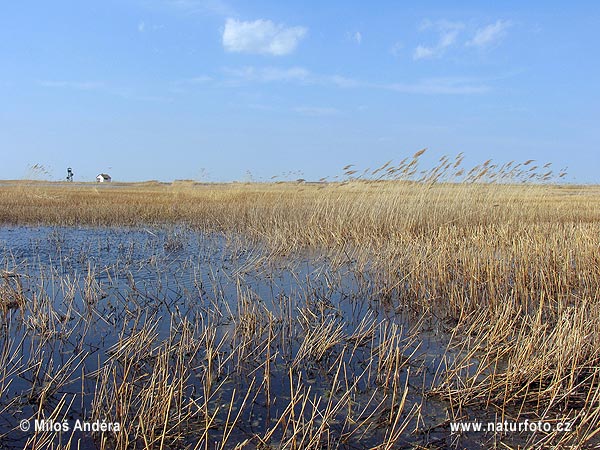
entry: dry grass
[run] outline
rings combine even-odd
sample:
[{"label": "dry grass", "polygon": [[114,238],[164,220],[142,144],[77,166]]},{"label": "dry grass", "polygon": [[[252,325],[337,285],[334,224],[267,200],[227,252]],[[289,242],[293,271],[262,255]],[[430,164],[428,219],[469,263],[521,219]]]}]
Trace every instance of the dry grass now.
[{"label": "dry grass", "polygon": [[[532,174],[539,182],[548,176],[531,163],[499,168],[486,163],[474,171],[460,174],[460,161],[443,160],[440,167],[423,174],[418,182],[410,160],[395,167],[388,164],[372,172],[368,179],[351,179],[356,172],[347,167],[348,180],[342,183],[196,185],[191,183],[110,185],[5,183],[0,187],[0,223],[26,225],[39,224],[143,227],[177,223],[203,230],[244,236],[268,248],[266,259],[311,248],[333,255],[332,267],[351,261],[358,284],[382,310],[407,309],[439,320],[452,334],[448,356],[441,364],[427,394],[448,402],[451,418],[460,419],[468,408],[495,408],[503,419],[571,420],[576,424],[573,433],[532,434],[527,445],[585,446],[600,430],[600,187],[512,183]],[[236,311],[220,312],[232,319],[232,351],[224,357],[223,342],[213,325],[220,315],[213,311],[203,323],[177,325],[184,328],[158,346],[150,321],[137,333],[122,337],[106,365],[95,374],[98,384],[94,413],[123,421],[128,432],[102,445],[124,449],[136,442],[157,448],[175,446],[182,427],[199,427],[200,447],[208,448],[209,429],[220,428],[219,449],[228,447],[231,431],[257,397],[264,398],[270,411],[273,360],[291,351],[285,337],[292,331],[303,336],[302,346],[288,359],[290,373],[288,402],[270,428],[247,439],[255,445],[269,445],[275,440],[280,448],[333,448],[384,423],[388,431],[381,448],[393,448],[408,425],[405,404],[408,381],[398,379],[412,351],[398,330],[389,324],[365,321],[349,334],[325,301],[308,302],[318,294],[307,279],[306,305],[291,307],[283,297],[273,308],[265,308],[244,286],[241,266]],[[295,371],[308,365],[328,363],[332,392],[342,392],[325,400],[311,391]],[[225,371],[230,366],[253,377],[248,390],[221,404],[216,401]],[[185,352],[202,352],[202,392],[194,397],[185,393],[190,369],[184,364]],[[50,306],[38,300],[27,325],[48,337],[53,334]],[[361,345],[371,346],[363,374],[345,375],[347,360],[338,355],[351,354]],[[382,393],[359,411],[352,411],[353,399],[365,379],[376,384]],[[5,311],[22,304],[20,285],[4,274],[2,307]],[[91,311],[102,295],[90,271],[84,283],[84,295]],[[460,183],[448,183],[448,172],[465,179]],[[332,437],[329,424],[338,423],[342,414],[345,418]],[[180,248],[177,234],[166,245]],[[64,383],[64,372],[57,371],[53,379]]]}]

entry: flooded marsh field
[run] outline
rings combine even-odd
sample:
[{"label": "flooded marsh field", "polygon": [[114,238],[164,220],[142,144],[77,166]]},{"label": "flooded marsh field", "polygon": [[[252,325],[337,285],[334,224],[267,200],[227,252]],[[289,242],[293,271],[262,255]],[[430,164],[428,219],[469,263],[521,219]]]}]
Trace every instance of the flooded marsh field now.
[{"label": "flooded marsh field", "polygon": [[[600,223],[599,194],[594,187],[486,185],[432,185],[356,182],[337,185],[130,185],[105,189],[94,186],[23,186],[16,183],[1,187],[0,268],[0,448],[164,449],[297,448],[531,448],[597,445],[600,428]],[[484,430],[464,428],[479,423]]]},{"label": "flooded marsh field", "polygon": [[[216,235],[199,234],[185,229],[126,230],[6,227],[0,229],[3,254],[2,428],[5,447],[81,444],[85,448],[167,447],[228,448],[244,443],[253,446],[369,448],[382,443],[436,442],[444,433],[428,432],[426,436],[410,436],[414,429],[443,425],[448,416],[443,402],[425,399],[425,390],[435,377],[435,368],[445,356],[448,337],[443,324],[421,318],[407,306],[378,300],[369,273],[347,254],[328,256],[313,253],[284,258],[274,257],[263,248]],[[119,424],[120,432],[90,433],[22,432],[17,429],[23,417],[58,422],[88,419]]]}]

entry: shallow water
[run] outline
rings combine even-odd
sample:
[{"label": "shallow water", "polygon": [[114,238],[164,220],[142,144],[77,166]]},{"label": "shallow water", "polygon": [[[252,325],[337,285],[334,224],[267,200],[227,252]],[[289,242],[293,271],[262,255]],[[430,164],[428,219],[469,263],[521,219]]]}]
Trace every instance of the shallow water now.
[{"label": "shallow water", "polygon": [[[400,420],[408,424],[395,444],[401,446],[487,448],[489,435],[480,434],[450,435],[448,403],[425,396],[442,361],[451,362],[454,354],[446,348],[450,339],[443,322],[416,314],[399,301],[381,301],[367,271],[350,258],[345,260],[316,253],[283,257],[269,255],[268,250],[237,237],[198,233],[184,228],[142,229],[0,227],[0,270],[5,271],[4,282],[22,288],[27,305],[3,309],[1,347],[7,363],[0,378],[0,449],[32,446],[33,433],[18,430],[22,418],[52,417],[69,422],[90,419],[104,410],[108,421],[119,413],[106,397],[99,396],[98,380],[129,381],[125,368],[132,359],[142,385],[155,373],[161,349],[171,342],[173,350],[188,345],[191,350],[185,354],[185,380],[179,396],[189,409],[200,403],[214,411],[215,423],[199,437],[202,424],[197,418],[187,422],[167,448],[192,448],[200,439],[230,448],[247,439],[249,448],[259,447],[261,437],[269,435],[272,446],[285,440],[288,432],[277,425],[294,393],[304,392],[307,406],[294,405],[294,414],[318,424],[326,404],[332,399],[346,402],[348,407],[327,419],[328,439],[321,448],[370,448],[388,439],[398,399],[390,395],[392,383],[400,393],[407,392]],[[101,435],[88,432],[47,432],[40,448],[73,440],[82,449],[100,448]],[[331,345],[321,351],[305,345],[307,338],[325,330]],[[347,408],[361,412],[355,417],[368,423],[357,432],[350,432]],[[384,365],[386,345],[396,351],[397,366]],[[494,412],[466,411],[464,418],[491,418]],[[175,379],[178,370],[175,358],[169,360],[169,380]],[[225,443],[229,415],[240,414]],[[207,396],[207,373],[214,373],[213,394]],[[132,448],[143,448],[142,440],[132,434]],[[351,400],[343,397],[351,381]],[[136,396],[144,389],[131,382]],[[217,368],[208,363],[211,351]],[[253,393],[244,403],[243,393]]]}]

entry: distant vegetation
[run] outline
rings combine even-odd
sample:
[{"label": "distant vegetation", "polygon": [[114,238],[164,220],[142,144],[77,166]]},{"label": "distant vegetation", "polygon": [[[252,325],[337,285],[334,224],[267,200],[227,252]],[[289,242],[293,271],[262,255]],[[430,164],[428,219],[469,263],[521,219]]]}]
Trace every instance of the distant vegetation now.
[{"label": "distant vegetation", "polygon": [[[447,360],[428,394],[449,402],[454,419],[459,419],[462,408],[497,408],[499,417],[518,410],[523,418],[568,419],[576,424],[574,433],[551,433],[542,439],[554,446],[583,444],[600,430],[600,187],[581,187],[555,184],[565,172],[553,173],[549,165],[537,166],[534,161],[496,166],[490,161],[469,170],[462,169],[462,157],[441,159],[438,167],[423,172],[417,169],[419,153],[397,165],[388,164],[364,174],[347,165],[344,181],[333,183],[248,183],[201,185],[186,181],[170,184],[128,184],[110,186],[51,184],[43,185],[7,184],[0,186],[0,222],[6,224],[34,224],[144,227],[149,225],[182,224],[202,231],[241,235],[266,246],[273,257],[314,249],[342,254],[375,275],[366,282],[382,302],[389,302],[392,308],[406,305],[424,315],[433,314],[452,328],[452,346],[459,356]],[[318,338],[322,345],[330,337]]]}]

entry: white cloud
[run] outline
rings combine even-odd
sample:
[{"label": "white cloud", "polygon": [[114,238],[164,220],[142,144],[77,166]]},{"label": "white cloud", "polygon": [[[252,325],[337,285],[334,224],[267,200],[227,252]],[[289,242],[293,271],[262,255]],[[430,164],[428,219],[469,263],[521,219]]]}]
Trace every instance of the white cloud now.
[{"label": "white cloud", "polygon": [[421,45],[417,46],[414,52],[413,57],[415,59],[424,59],[429,58],[434,56],[435,52],[436,51],[432,48],[427,47]]},{"label": "white cloud", "polygon": [[148,24],[144,21],[140,21],[137,26],[137,29],[139,33],[151,32],[155,32],[159,30],[164,28],[164,25],[154,24]]},{"label": "white cloud", "polygon": [[269,20],[260,19],[252,22],[239,21],[235,19],[227,18],[222,38],[222,42],[226,51],[243,53],[264,54],[269,54],[277,56],[286,55],[293,52],[302,38],[306,35],[307,31],[305,27],[298,26],[292,27],[286,27],[280,24],[276,24]]},{"label": "white cloud", "polygon": [[494,23],[486,26],[477,30],[473,38],[465,44],[468,46],[473,46],[483,48],[493,44],[498,41],[506,34],[506,30],[510,27],[510,22],[499,20]]},{"label": "white cloud", "polygon": [[362,34],[358,31],[357,31],[353,33],[347,32],[346,35],[346,39],[350,41],[352,41],[360,45],[362,42]]},{"label": "white cloud", "polygon": [[422,31],[433,29],[437,32],[439,36],[436,44],[432,46],[426,46],[421,44],[416,47],[412,58],[416,60],[423,59],[434,58],[442,56],[447,48],[455,44],[460,31],[465,27],[462,23],[443,20],[434,23],[426,20],[419,28]]},{"label": "white cloud", "polygon": [[352,42],[359,45],[362,44],[362,34],[360,31],[356,31],[352,32],[348,31],[347,30],[345,40],[349,42]]},{"label": "white cloud", "polygon": [[397,57],[400,56],[402,50],[404,46],[402,42],[398,41],[391,47],[390,51],[392,54],[393,55]]}]

